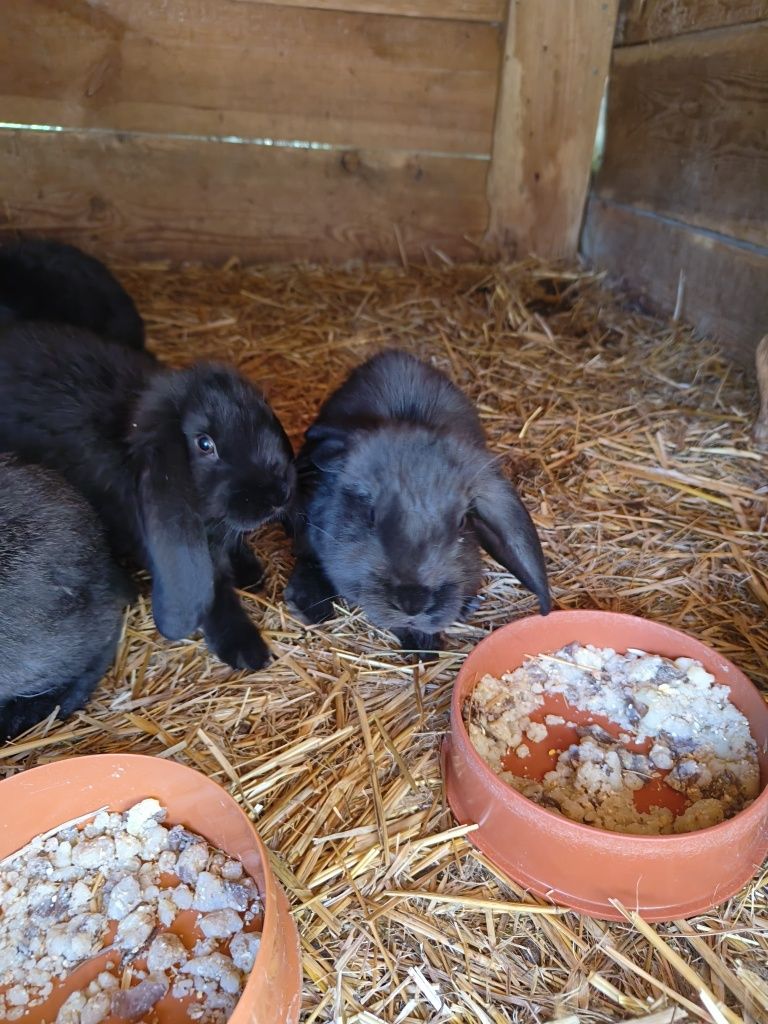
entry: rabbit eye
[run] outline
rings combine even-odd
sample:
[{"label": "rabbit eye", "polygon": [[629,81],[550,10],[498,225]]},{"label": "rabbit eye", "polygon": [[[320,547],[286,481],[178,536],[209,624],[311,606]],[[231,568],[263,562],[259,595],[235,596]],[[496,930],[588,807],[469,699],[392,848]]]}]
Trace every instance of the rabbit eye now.
[{"label": "rabbit eye", "polygon": [[216,445],[212,438],[206,434],[199,434],[196,439],[196,445],[201,452],[206,455],[216,454]]}]

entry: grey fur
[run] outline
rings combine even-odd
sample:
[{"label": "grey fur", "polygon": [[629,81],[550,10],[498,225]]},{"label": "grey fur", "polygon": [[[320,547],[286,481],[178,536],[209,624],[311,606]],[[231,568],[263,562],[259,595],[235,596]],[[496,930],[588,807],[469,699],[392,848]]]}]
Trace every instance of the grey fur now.
[{"label": "grey fur", "polygon": [[535,593],[545,615],[552,606],[542,550],[533,523],[513,487],[503,478],[487,448],[479,417],[470,400],[442,373],[406,353],[395,350],[383,352],[355,370],[323,406],[298,457],[301,505],[295,528],[297,564],[286,591],[286,598],[307,621],[320,621],[331,614],[334,596],[360,606],[375,624],[393,631],[406,646],[434,651],[441,631],[471,608],[482,579],[479,543]]},{"label": "grey fur", "polygon": [[133,598],[132,587],[110,556],[101,524],[88,503],[56,473],[41,467],[23,464],[9,456],[1,456],[0,469],[0,740],[15,735],[46,717],[58,704],[62,719],[84,705],[111,662],[120,633],[123,607]]}]

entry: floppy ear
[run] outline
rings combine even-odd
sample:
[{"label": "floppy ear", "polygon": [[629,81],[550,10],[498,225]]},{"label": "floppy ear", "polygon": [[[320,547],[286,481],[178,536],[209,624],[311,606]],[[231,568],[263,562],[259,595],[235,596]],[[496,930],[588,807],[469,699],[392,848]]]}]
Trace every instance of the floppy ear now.
[{"label": "floppy ear", "polygon": [[489,470],[478,478],[471,513],[471,520],[481,545],[494,559],[511,572],[537,597],[542,615],[548,614],[552,604],[544,558],[537,532],[529,514],[513,487],[500,475]]},{"label": "floppy ear", "polygon": [[170,427],[161,439],[155,439],[140,480],[140,492],[145,541],[152,575],[152,599],[154,620],[161,634],[171,640],[187,637],[200,626],[204,615],[212,604],[214,591],[214,571],[203,521],[196,508],[196,498],[189,468],[186,442],[180,429]]},{"label": "floppy ear", "polygon": [[336,462],[348,451],[350,436],[348,432],[338,428],[321,424],[314,424],[305,434],[305,447],[301,457],[322,471],[332,471]]}]

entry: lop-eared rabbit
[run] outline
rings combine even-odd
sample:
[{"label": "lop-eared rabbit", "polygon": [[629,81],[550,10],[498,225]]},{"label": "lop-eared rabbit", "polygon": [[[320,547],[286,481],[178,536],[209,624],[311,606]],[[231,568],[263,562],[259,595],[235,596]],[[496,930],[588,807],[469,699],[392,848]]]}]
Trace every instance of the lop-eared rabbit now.
[{"label": "lop-eared rabbit", "polygon": [[440,371],[399,350],[386,350],[356,369],[324,405],[308,432],[298,459],[300,500],[294,526],[297,561],[285,597],[305,622],[319,622],[331,616],[335,597],[361,607],[374,624],[392,631],[405,647],[420,653],[438,650],[440,632],[471,609],[481,583],[480,545],[537,596],[542,614],[550,611],[551,601],[543,555],[533,522],[513,487],[504,479],[488,449],[478,414],[469,399]]},{"label": "lop-eared rabbit", "polygon": [[153,615],[158,629],[167,639],[178,640],[201,628],[212,651],[231,667],[259,669],[269,660],[269,650],[233,588],[256,585],[262,577],[262,567],[245,542],[246,533],[283,514],[294,489],[293,452],[283,428],[260,391],[230,366],[202,362],[180,370],[165,369],[151,357],[78,329],[22,322],[0,331],[0,451],[14,451],[26,459],[54,468],[85,496],[103,520],[115,556],[128,558],[151,571]]},{"label": "lop-eared rabbit", "polygon": [[53,240],[29,237],[0,246],[0,323],[21,320],[47,321],[88,329],[99,335],[134,349],[143,349],[145,341],[144,324],[132,299],[110,271],[103,263],[74,246]]},{"label": "lop-eared rabbit", "polygon": [[113,660],[121,629],[123,608],[134,598],[133,588],[111,556],[100,520],[86,501],[57,474],[40,466],[23,464],[11,456],[0,456],[0,693],[0,741],[12,737],[47,717],[58,707],[60,717],[65,718],[84,705]]}]

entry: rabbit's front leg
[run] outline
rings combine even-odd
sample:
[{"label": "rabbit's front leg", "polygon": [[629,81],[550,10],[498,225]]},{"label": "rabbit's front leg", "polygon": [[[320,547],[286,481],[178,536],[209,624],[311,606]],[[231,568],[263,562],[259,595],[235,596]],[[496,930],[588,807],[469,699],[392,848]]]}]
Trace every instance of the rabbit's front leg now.
[{"label": "rabbit's front leg", "polygon": [[248,554],[238,561],[245,546],[240,538],[233,544],[227,544],[223,537],[209,537],[210,548],[215,567],[214,598],[211,606],[204,616],[202,627],[207,644],[219,659],[234,668],[257,670],[262,668],[271,660],[271,653],[256,625],[252,622],[233,587],[240,582],[237,576],[238,569],[252,568],[255,561],[261,567],[254,555],[248,563]]},{"label": "rabbit's front leg", "polygon": [[265,580],[265,571],[261,562],[247,543],[244,537],[240,537],[231,547],[229,553],[229,558],[235,586],[240,589],[259,589],[263,587]]},{"label": "rabbit's front leg", "polygon": [[271,653],[260,632],[248,615],[228,578],[220,577],[215,581],[214,600],[203,621],[203,631],[207,644],[220,660],[234,668],[257,670],[263,668],[271,658]]},{"label": "rabbit's front leg", "polygon": [[285,595],[286,602],[299,619],[306,624],[316,624],[334,617],[333,601],[338,596],[335,589],[318,562],[313,559],[299,556],[286,588]]},{"label": "rabbit's front leg", "polygon": [[428,661],[435,661],[438,653],[442,647],[440,634],[429,634],[414,630],[406,629],[396,629],[392,631],[405,651],[413,655],[413,660]]}]

